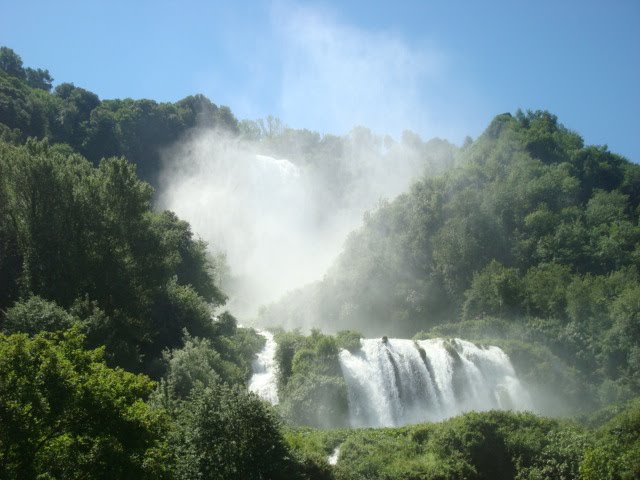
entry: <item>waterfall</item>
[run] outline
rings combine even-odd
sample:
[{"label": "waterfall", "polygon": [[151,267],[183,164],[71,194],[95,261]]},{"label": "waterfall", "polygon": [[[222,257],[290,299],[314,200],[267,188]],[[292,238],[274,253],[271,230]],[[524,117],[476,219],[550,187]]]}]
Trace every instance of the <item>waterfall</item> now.
[{"label": "waterfall", "polygon": [[277,373],[277,365],[275,357],[276,349],[277,345],[271,332],[258,330],[257,333],[266,339],[265,345],[260,353],[258,353],[252,364],[253,374],[248,385],[249,391],[256,393],[257,395],[273,404],[278,404]]},{"label": "waterfall", "polygon": [[531,409],[530,397],[519,381],[508,357],[500,348],[493,346],[484,347],[459,339],[434,339],[417,341],[400,339],[363,339],[361,343],[361,350],[355,353],[344,350],[340,352],[340,364],[347,385],[351,426],[356,427],[373,427],[396,426],[427,421],[438,421],[470,410],[511,409],[522,410]]},{"label": "waterfall", "polygon": [[340,445],[333,450],[333,451],[331,455],[327,457],[327,461],[329,465],[335,466],[337,463],[339,459],[340,451]]},{"label": "waterfall", "polygon": [[[506,353],[496,346],[480,346],[461,339],[444,339],[414,340],[386,339],[361,339],[361,349],[353,353],[343,349],[339,354],[340,365],[347,387],[351,427],[385,427],[432,421],[439,421],[471,410],[480,411],[495,409],[530,410],[532,406],[529,394],[520,382]],[[248,389],[273,404],[278,404],[276,346],[272,332],[258,331],[266,339],[265,346],[252,363],[253,373]]]}]

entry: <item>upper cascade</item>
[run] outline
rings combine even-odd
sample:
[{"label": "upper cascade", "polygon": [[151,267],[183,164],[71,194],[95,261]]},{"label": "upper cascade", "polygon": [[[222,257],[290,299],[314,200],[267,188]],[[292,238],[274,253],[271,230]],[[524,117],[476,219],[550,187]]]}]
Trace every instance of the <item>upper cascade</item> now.
[{"label": "upper cascade", "polygon": [[350,421],[352,427],[388,427],[428,421],[438,421],[472,410],[478,411],[496,409],[531,410],[532,406],[530,396],[520,382],[508,357],[501,349],[495,346],[479,346],[461,339],[433,339],[416,341],[403,339],[383,339],[361,339],[361,350],[355,353],[344,350],[340,352],[340,363],[348,390]]}]

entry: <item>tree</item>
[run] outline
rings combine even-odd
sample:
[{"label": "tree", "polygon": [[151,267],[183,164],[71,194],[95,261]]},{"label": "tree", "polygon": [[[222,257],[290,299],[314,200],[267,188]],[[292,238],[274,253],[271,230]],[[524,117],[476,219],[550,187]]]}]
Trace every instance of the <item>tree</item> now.
[{"label": "tree", "polygon": [[587,480],[612,480],[635,479],[640,478],[640,403],[637,399],[629,404],[624,410],[601,428],[597,436],[597,441],[592,448],[587,449],[580,467],[580,478]]},{"label": "tree", "polygon": [[194,237],[189,224],[185,221],[179,219],[173,212],[165,211],[152,217],[152,227],[159,238],[161,248],[164,252],[163,257],[167,271],[176,273],[176,282],[181,285],[188,285],[193,289],[205,300],[217,306],[225,303],[226,297],[215,284],[213,279],[217,272],[214,266],[208,257],[206,242]]},{"label": "tree", "polygon": [[18,302],[6,312],[4,324],[2,326],[2,331],[7,334],[20,333],[25,333],[31,335],[35,335],[41,332],[51,332],[67,330],[77,321],[68,313],[53,302],[49,302],[37,296],[33,296],[25,300]]},{"label": "tree", "polygon": [[[104,159],[96,169],[83,158],[62,148],[49,146],[48,142],[31,139],[23,147],[0,143],[0,207],[0,268],[1,276],[0,306],[8,307],[20,296],[27,299],[33,294],[67,309],[79,304],[80,318],[90,346],[106,345],[109,364],[122,366],[135,371],[146,368],[147,373],[161,374],[149,369],[159,361],[163,349],[181,347],[183,329],[196,336],[211,337],[216,335],[210,308],[223,304],[226,298],[214,282],[214,270],[208,258],[205,243],[193,237],[190,226],[170,212],[156,213],[151,211],[152,188],[137,177],[134,165],[121,158]],[[32,334],[41,329],[50,329],[54,326],[33,317],[26,325],[12,327]]]},{"label": "tree", "polygon": [[2,70],[11,76],[24,80],[26,76],[21,57],[15,53],[12,49],[2,46],[4,47],[0,47],[0,70]]},{"label": "tree", "polygon": [[102,350],[85,351],[82,346],[83,338],[75,330],[64,333],[40,334],[30,338],[23,334],[7,336],[0,334],[0,477],[15,479],[30,478],[101,479],[124,478],[164,478],[163,466],[160,460],[160,442],[164,434],[165,423],[161,412],[151,410],[143,401],[154,385],[148,378],[118,369],[110,369],[103,363]]},{"label": "tree", "polygon": [[78,233],[82,224],[82,209],[74,197],[74,188],[78,177],[87,172],[88,164],[77,156],[66,157],[51,151],[47,142],[31,139],[22,147],[0,145],[0,163],[4,163],[6,168],[8,191],[8,213],[16,235],[16,248],[21,264],[20,276],[13,279],[21,289],[25,296],[32,293],[56,302],[66,308],[78,295],[78,281],[82,276],[78,269],[83,263],[84,254]]},{"label": "tree", "polygon": [[522,301],[521,282],[515,269],[505,267],[494,259],[480,272],[474,275],[470,288],[465,293],[466,300],[463,307],[463,317],[468,320],[478,316],[490,315],[499,316],[511,316],[516,313]]},{"label": "tree", "polygon": [[271,408],[254,394],[248,393],[242,388],[233,388],[217,384],[206,388],[197,387],[177,411],[175,422],[176,427],[169,438],[169,448],[174,453],[176,477],[187,480],[205,478],[210,480],[295,479],[293,466],[277,420]]},{"label": "tree", "polygon": [[[0,312],[3,311],[12,304],[19,295],[18,286],[15,279],[19,277],[21,266],[21,260],[18,253],[17,242],[17,234],[15,225],[11,220],[11,211],[9,207],[9,194],[11,186],[9,174],[9,165],[3,161],[1,153],[0,156],[0,293]],[[2,321],[2,313],[0,313],[0,322]]]},{"label": "tree", "polygon": [[48,92],[50,91],[52,87],[53,79],[47,70],[27,68],[25,71],[26,75],[26,80],[28,85],[33,88],[44,90]]}]

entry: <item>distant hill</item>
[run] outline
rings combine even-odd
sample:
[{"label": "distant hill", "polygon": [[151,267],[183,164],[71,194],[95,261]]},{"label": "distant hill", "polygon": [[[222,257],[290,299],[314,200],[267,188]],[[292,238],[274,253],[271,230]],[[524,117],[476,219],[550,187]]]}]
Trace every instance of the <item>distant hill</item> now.
[{"label": "distant hill", "polygon": [[160,150],[174,142],[189,130],[197,127],[218,128],[237,133],[239,128],[237,120],[228,107],[216,105],[203,95],[192,95],[174,103],[161,103],[146,99],[135,100],[129,99],[100,100],[96,94],[70,83],[61,83],[52,89],[53,79],[47,70],[23,68],[21,57],[10,49],[3,46],[0,51],[0,138],[23,142],[27,137],[48,138],[51,144],[66,144],[96,165],[102,157],[123,156],[137,165],[137,173],[144,180],[156,186],[161,160]]}]

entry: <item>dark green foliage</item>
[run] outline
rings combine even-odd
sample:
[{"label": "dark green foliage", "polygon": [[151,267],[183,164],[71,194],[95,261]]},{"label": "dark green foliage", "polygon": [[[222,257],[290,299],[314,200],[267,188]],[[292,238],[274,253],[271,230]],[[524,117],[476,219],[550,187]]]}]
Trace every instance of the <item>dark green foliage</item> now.
[{"label": "dark green foliage", "polygon": [[8,336],[0,335],[0,477],[8,479],[49,478],[79,479],[84,478],[164,478],[164,467],[160,459],[160,444],[166,425],[162,414],[151,410],[143,401],[152,389],[152,382],[146,377],[108,368],[103,362],[101,350],[87,351],[83,349],[81,336],[72,331],[64,334],[40,334],[30,339],[24,334]]},{"label": "dark green foliage", "polygon": [[288,421],[297,425],[306,425],[325,428],[348,425],[348,407],[346,383],[343,379],[338,357],[339,350],[343,345],[354,348],[354,340],[359,343],[359,335],[354,332],[345,332],[335,337],[321,334],[319,330],[312,330],[311,335],[305,337],[297,333],[278,333],[275,338],[277,343],[276,358],[280,372],[279,386],[280,410]]},{"label": "dark green foliage", "polygon": [[34,335],[40,332],[50,332],[63,331],[69,329],[78,321],[63,309],[54,303],[46,301],[37,296],[33,296],[24,301],[18,302],[6,312],[2,330],[5,334],[22,333]]},{"label": "dark green foliage", "polygon": [[21,79],[26,79],[26,74],[23,65],[22,59],[11,49],[7,47],[0,47],[0,69],[10,76]]},{"label": "dark green foliage", "polygon": [[183,341],[184,347],[165,353],[164,360],[167,364],[166,375],[161,381],[157,395],[161,395],[157,399],[165,404],[166,408],[171,409],[171,405],[166,402],[187,398],[193,389],[197,386],[209,387],[221,381],[221,375],[226,368],[219,353],[214,350],[209,340],[197,337],[193,338],[187,336]]},{"label": "dark green foliage", "polygon": [[[233,333],[221,334],[211,338],[203,338],[193,337],[185,331],[184,337],[180,343],[184,346],[170,351],[166,350],[163,355],[164,366],[160,369],[166,372],[160,383],[158,388],[154,395],[157,402],[165,408],[170,410],[174,408],[174,404],[188,397],[195,387],[209,387],[219,383],[237,386],[244,386],[249,380],[251,373],[251,362],[257,352],[263,347],[264,338],[258,335],[251,329],[235,329]],[[232,319],[235,326],[235,319],[227,314]]]},{"label": "dark green foliage", "polygon": [[186,329],[192,335],[205,338],[214,336],[214,326],[211,318],[212,314],[209,306],[193,289],[190,285],[179,285],[174,277],[166,284],[166,294],[156,300],[153,317],[155,325],[151,327],[158,340],[155,346],[157,351],[149,351],[150,355],[157,356],[163,348],[174,348],[180,345],[182,330]]},{"label": "dark green foliage", "polygon": [[[392,202],[382,202],[376,211],[365,216],[364,226],[350,237],[341,256],[322,281],[301,290],[266,311],[265,318],[290,325],[313,310],[316,321],[331,330],[353,328],[372,336],[410,337],[438,326],[488,316],[502,317],[514,324],[531,326],[524,341],[540,343],[591,384],[582,388],[600,390],[600,401],[621,400],[640,392],[637,374],[640,338],[636,326],[640,260],[640,171],[638,166],[602,147],[585,147],[580,137],[560,124],[555,116],[545,111],[498,115],[480,137],[456,153],[454,167],[439,177],[426,177]],[[469,337],[463,328],[456,329],[458,335]]]},{"label": "dark green foliage", "polygon": [[175,428],[167,439],[173,455],[175,477],[181,479],[218,479],[222,480],[243,479],[296,479],[293,462],[289,458],[289,453],[279,428],[279,424],[269,406],[255,396],[237,388],[230,388],[223,385],[214,385],[207,388],[199,387],[194,390],[188,400],[182,403],[175,416]]},{"label": "dark green foliage", "polygon": [[32,88],[36,89],[40,89],[46,91],[50,91],[52,87],[53,79],[47,70],[27,68],[25,71],[27,84]]},{"label": "dark green foliage", "polygon": [[17,78],[11,76],[0,70],[0,122],[7,128],[18,132],[21,139],[25,138],[23,132],[30,132],[31,128],[32,114],[32,109],[29,100],[29,88]]},{"label": "dark green foliage", "polygon": [[593,433],[577,425],[539,417],[526,413],[487,412],[483,413],[470,413],[436,424],[426,424],[390,429],[370,429],[342,431],[311,431],[304,429],[289,431],[286,437],[295,454],[318,466],[318,471],[336,446],[340,447],[338,463],[328,477],[319,475],[318,478],[334,478],[338,480],[389,479],[433,480],[460,479],[577,479],[585,453],[594,446]]},{"label": "dark green foliage", "polygon": [[[0,195],[5,201],[0,204],[0,270],[3,288],[0,294],[0,309],[6,309],[21,297],[35,295],[66,308],[77,308],[90,347],[106,345],[108,362],[134,370],[144,369],[157,376],[151,365],[161,356],[162,349],[179,347],[183,329],[201,337],[214,337],[216,333],[210,308],[222,304],[225,298],[212,281],[212,267],[206,256],[204,243],[194,239],[188,225],[169,212],[153,213],[150,204],[152,188],[137,178],[134,166],[120,158],[105,159],[96,169],[78,154],[68,154],[64,148],[52,148],[44,141],[29,140],[23,147],[0,143]],[[35,333],[33,320],[25,320],[31,325],[19,331]]]},{"label": "dark green foliage", "polygon": [[505,267],[498,262],[494,260],[481,271],[475,274],[470,287],[465,293],[466,299],[463,308],[463,318],[468,319],[487,315],[498,316],[514,316],[521,304],[521,281],[516,269]]}]

